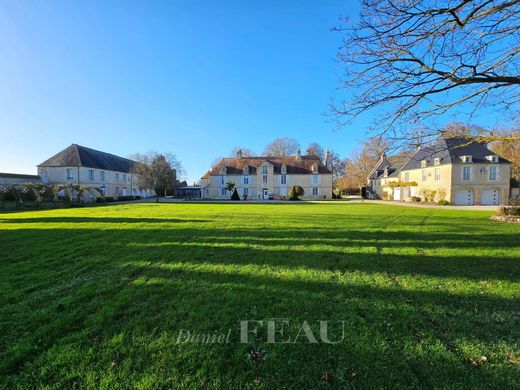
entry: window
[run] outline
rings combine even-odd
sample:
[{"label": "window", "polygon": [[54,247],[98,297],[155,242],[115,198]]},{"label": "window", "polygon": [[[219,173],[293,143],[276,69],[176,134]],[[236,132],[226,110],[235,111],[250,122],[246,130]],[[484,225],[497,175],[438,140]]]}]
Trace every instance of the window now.
[{"label": "window", "polygon": [[461,156],[463,162],[466,163],[471,163],[472,161],[472,156],[468,155],[464,155],[466,156]]},{"label": "window", "polygon": [[313,164],[312,168],[312,172],[315,173],[319,172],[318,171],[318,166],[317,164]]},{"label": "window", "polygon": [[249,183],[249,177],[245,176],[244,178],[243,176],[243,183],[244,185],[248,185]]},{"label": "window", "polygon": [[220,173],[222,175],[226,175],[227,171],[226,167],[225,166],[221,168]]},{"label": "window", "polygon": [[318,175],[313,175],[312,178],[312,184],[316,185],[317,183],[318,185]]},{"label": "window", "polygon": [[488,155],[490,156],[486,156],[486,159],[491,162],[494,163],[498,163],[498,156],[494,155]]},{"label": "window", "polygon": [[89,172],[89,180],[92,181],[94,180],[94,170],[90,169]]},{"label": "window", "polygon": [[410,176],[409,172],[406,172],[405,175],[405,182],[409,182],[410,180]]},{"label": "window", "polygon": [[319,189],[315,187],[313,187],[312,192],[313,196],[318,196],[318,191]]},{"label": "window", "polygon": [[248,175],[249,173],[249,166],[246,164],[243,169],[243,173],[244,175]]},{"label": "window", "polygon": [[248,192],[248,188],[243,188],[243,195],[249,195]]},{"label": "window", "polygon": [[267,175],[263,175],[263,183],[266,184],[267,184],[268,180],[268,176]]},{"label": "window", "polygon": [[495,166],[491,166],[489,169],[489,180],[497,180],[497,167]]},{"label": "window", "polygon": [[427,166],[427,161],[426,160],[422,160],[421,163],[421,167],[423,167],[423,168]]},{"label": "window", "polygon": [[100,172],[101,181],[104,182],[105,180],[105,172],[103,171]]},{"label": "window", "polygon": [[225,184],[225,176],[221,176],[220,184],[223,185]]},{"label": "window", "polygon": [[119,173],[115,173],[115,181],[118,182],[119,182]]},{"label": "window", "polygon": [[435,158],[434,161],[434,165],[440,165],[440,158]]},{"label": "window", "polygon": [[435,168],[435,180],[438,181],[440,180],[440,168]]},{"label": "window", "polygon": [[269,166],[266,165],[262,166],[262,172],[263,174],[267,174],[268,172],[268,167]]},{"label": "window", "polygon": [[73,172],[72,168],[67,168],[66,171],[66,176],[67,180],[72,180],[73,178]]},{"label": "window", "polygon": [[280,183],[285,185],[286,183],[287,185],[287,177],[286,175],[282,175],[280,178]]},{"label": "window", "polygon": [[426,170],[422,170],[422,181],[427,181],[427,172]]},{"label": "window", "polygon": [[463,180],[468,181],[466,180],[470,180],[471,172],[471,168],[468,166],[464,166],[463,169]]},{"label": "window", "polygon": [[126,174],[123,174],[123,182],[126,183],[127,182],[127,178]]},{"label": "window", "polygon": [[222,196],[226,196],[226,191],[227,193],[226,188],[222,188],[221,190],[221,194]]},{"label": "window", "polygon": [[282,165],[281,168],[281,174],[285,175],[287,173],[287,169],[286,165]]}]

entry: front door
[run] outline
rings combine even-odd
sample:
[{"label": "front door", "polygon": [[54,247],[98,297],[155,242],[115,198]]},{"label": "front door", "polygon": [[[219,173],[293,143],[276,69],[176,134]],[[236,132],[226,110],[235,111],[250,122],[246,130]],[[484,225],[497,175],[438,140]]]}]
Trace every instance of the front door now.
[{"label": "front door", "polygon": [[263,189],[263,198],[264,200],[268,200],[269,198],[269,193],[268,189]]}]

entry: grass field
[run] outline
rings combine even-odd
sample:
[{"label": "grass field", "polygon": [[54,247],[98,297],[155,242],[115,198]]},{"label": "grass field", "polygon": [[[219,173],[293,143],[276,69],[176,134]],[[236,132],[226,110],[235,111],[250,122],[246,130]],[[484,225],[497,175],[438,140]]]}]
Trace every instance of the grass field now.
[{"label": "grass field", "polygon": [[[137,204],[129,205],[0,214],[0,387],[99,388],[249,388],[398,388],[407,387],[520,388],[520,226],[489,222],[491,213],[360,204],[227,205],[223,204]],[[307,321],[315,334],[319,335],[318,320],[345,321],[345,337],[339,344],[309,343],[305,337],[294,343],[267,343],[265,326],[249,343],[239,343],[239,320],[264,320],[274,318],[290,320],[285,334],[296,335],[303,321]],[[232,332],[229,344],[176,343],[180,329],[201,333]],[[251,347],[262,349],[261,357],[251,359]]]}]

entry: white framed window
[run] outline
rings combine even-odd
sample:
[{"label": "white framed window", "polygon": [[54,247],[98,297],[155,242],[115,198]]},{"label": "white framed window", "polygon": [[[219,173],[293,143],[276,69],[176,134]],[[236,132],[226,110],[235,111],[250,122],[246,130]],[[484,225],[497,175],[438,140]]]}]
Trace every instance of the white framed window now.
[{"label": "white framed window", "polygon": [[245,175],[249,175],[249,166],[246,164],[243,169],[243,174]]},{"label": "white framed window", "polygon": [[410,180],[410,176],[409,172],[406,172],[405,175],[405,182],[409,182]]},{"label": "white framed window", "polygon": [[249,195],[248,190],[248,188],[246,187],[244,188],[243,189],[243,195]]},{"label": "white framed window", "polygon": [[268,172],[268,167],[267,165],[263,165],[262,168],[262,172],[263,174],[267,174]]},{"label": "white framed window", "polygon": [[440,168],[435,168],[435,172],[434,173],[435,177],[435,181],[439,181],[440,179]]},{"label": "white framed window", "polygon": [[496,166],[493,166],[489,167],[489,180],[497,180],[497,168]]},{"label": "white framed window", "polygon": [[119,173],[115,173],[115,181],[118,182],[119,182]]},{"label": "white framed window", "polygon": [[426,160],[422,160],[421,163],[421,167],[423,167],[423,168],[427,166],[427,161]]},{"label": "white framed window", "polygon": [[312,191],[313,196],[318,196],[319,194],[319,188],[315,187],[314,188],[313,186]]},{"label": "white framed window", "polygon": [[317,185],[319,181],[319,176],[317,175],[312,175],[312,179],[311,179],[312,184]]},{"label": "white framed window", "polygon": [[287,169],[286,165],[282,165],[281,168],[281,174],[284,175],[287,173]]},{"label": "white framed window", "polygon": [[465,181],[469,181],[471,178],[471,167],[467,166],[464,166],[463,168],[463,172],[462,179]]},{"label": "white framed window", "polygon": [[422,170],[422,181],[427,181],[427,170]]},{"label": "white framed window", "polygon": [[221,176],[220,184],[223,185],[225,184],[225,178],[226,180],[225,176]]},{"label": "white framed window", "polygon": [[71,180],[74,179],[73,174],[73,169],[71,168],[67,168],[66,171],[66,176],[67,180]]},{"label": "white framed window", "polygon": [[314,173],[318,173],[318,166],[317,164],[313,164],[312,167],[312,172]]},{"label": "white framed window", "polygon": [[281,175],[280,179],[280,183],[283,185],[287,184],[287,176],[285,175]]},{"label": "white framed window", "polygon": [[100,178],[103,183],[105,180],[105,173],[104,171],[100,171]]},{"label": "white framed window", "polygon": [[263,175],[263,184],[267,184],[268,180],[268,176],[267,175]]},{"label": "white framed window", "polygon": [[90,169],[89,170],[89,179],[90,181],[94,181],[94,170]]},{"label": "white framed window", "polygon": [[123,182],[126,183],[127,181],[127,175],[125,174],[123,174]]},{"label": "white framed window", "polygon": [[466,156],[461,156],[462,161],[465,163],[471,163],[472,161],[472,156],[470,155],[464,155]]},{"label": "white framed window", "polygon": [[435,158],[434,161],[434,165],[440,165],[440,158]]},{"label": "white framed window", "polygon": [[249,185],[249,178],[248,176],[244,176],[243,179],[243,184],[245,185]]},{"label": "white framed window", "polygon": [[222,196],[226,196],[227,192],[226,188],[221,188],[221,194]]}]

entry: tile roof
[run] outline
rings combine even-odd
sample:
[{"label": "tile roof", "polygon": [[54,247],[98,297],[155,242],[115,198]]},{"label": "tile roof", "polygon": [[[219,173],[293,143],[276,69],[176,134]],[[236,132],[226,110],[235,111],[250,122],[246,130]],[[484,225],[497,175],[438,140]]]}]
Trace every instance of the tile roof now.
[{"label": "tile roof", "polygon": [[[441,140],[433,145],[418,149],[412,157],[403,166],[402,170],[409,170],[422,168],[421,163],[424,159],[426,162],[426,166],[433,166],[436,158],[440,158],[440,165],[462,163],[461,156],[471,155],[473,163],[490,163],[485,156],[496,155],[484,145],[466,138],[450,138]],[[509,161],[499,157],[499,163],[509,163]]]},{"label": "tile roof", "polygon": [[315,162],[318,166],[318,173],[323,174],[330,174],[331,172],[318,157],[306,155],[299,158],[295,156],[281,157],[270,157],[272,156],[258,157],[228,158],[223,159],[205,174],[202,178],[207,178],[211,175],[220,175],[221,169],[225,166],[227,175],[242,175],[246,165],[249,166],[249,174],[255,175],[258,169],[265,161],[273,165],[275,174],[280,174],[282,165],[285,165],[287,174],[312,174],[312,167]]},{"label": "tile roof", "polygon": [[50,167],[73,167],[80,166],[99,169],[130,173],[132,166],[135,162],[131,160],[111,154],[75,144],[73,144],[53,156],[37,166]]}]

